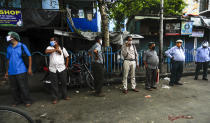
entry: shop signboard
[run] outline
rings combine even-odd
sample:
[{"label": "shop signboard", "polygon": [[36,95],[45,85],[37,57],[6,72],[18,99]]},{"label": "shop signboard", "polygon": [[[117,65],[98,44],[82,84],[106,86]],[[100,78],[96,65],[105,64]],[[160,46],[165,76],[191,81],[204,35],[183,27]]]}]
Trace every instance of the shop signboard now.
[{"label": "shop signboard", "polygon": [[21,10],[5,9],[0,9],[0,26],[10,26],[19,27],[23,26],[23,23]]},{"label": "shop signboard", "polygon": [[180,23],[166,23],[165,35],[167,36],[180,35]]},{"label": "shop signboard", "polygon": [[204,30],[200,29],[197,29],[192,31],[192,35],[189,36],[191,37],[204,37]]},{"label": "shop signboard", "polygon": [[188,22],[184,22],[183,20],[181,30],[181,35],[192,35],[193,23],[192,21]]}]

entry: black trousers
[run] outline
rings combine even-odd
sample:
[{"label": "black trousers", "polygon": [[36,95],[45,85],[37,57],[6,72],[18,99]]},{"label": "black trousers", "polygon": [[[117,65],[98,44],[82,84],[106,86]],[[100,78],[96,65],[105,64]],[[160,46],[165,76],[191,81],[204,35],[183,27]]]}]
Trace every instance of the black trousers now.
[{"label": "black trousers", "polygon": [[10,88],[11,88],[12,95],[14,99],[15,103],[14,101],[15,104],[21,103],[30,104],[32,103],[31,100],[29,93],[28,78],[27,73],[21,73],[23,74],[13,75],[9,75]]},{"label": "black trousers", "polygon": [[184,62],[182,61],[173,61],[172,64],[171,75],[170,82],[171,84],[178,83],[180,79],[182,76],[183,70],[183,66]]},{"label": "black trousers", "polygon": [[92,66],[93,78],[94,76],[95,90],[97,94],[98,94],[102,92],[102,88],[104,83],[104,71],[103,64],[97,63],[93,63]]},{"label": "black trousers", "polygon": [[207,74],[208,66],[209,62],[197,62],[196,66],[195,77],[196,78],[198,78],[199,73],[201,68],[203,68],[203,78],[207,78]]},{"label": "black trousers", "polygon": [[157,72],[157,69],[151,69],[147,68],[146,71],[146,75],[145,88],[157,87],[156,86]]},{"label": "black trousers", "polygon": [[61,82],[61,87],[62,97],[65,98],[67,97],[67,71],[66,69],[61,72],[56,71],[56,73],[50,72],[51,88],[51,92],[53,100],[58,100],[59,98],[59,91],[58,82]]}]

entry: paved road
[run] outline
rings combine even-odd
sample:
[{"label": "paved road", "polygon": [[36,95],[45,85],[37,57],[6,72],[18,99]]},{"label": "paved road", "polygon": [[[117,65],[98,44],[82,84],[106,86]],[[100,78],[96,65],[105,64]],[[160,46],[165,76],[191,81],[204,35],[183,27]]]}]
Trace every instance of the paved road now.
[{"label": "paved road", "polygon": [[[91,92],[86,89],[79,89],[80,93],[75,93],[76,90],[68,91],[72,99],[68,101],[60,100],[58,104],[54,105],[50,103],[50,96],[47,94],[42,92],[38,93],[33,93],[32,95],[35,102],[31,107],[27,108],[23,106],[17,106],[30,114],[34,119],[42,121],[42,123],[109,123],[171,123],[174,117],[173,123],[210,123],[210,82],[201,80],[194,81],[192,76],[189,76],[182,79],[183,86],[176,86],[169,89],[161,87],[169,83],[165,80],[161,80],[158,89],[151,92],[147,91],[143,89],[143,84],[139,83],[137,87],[141,91],[137,93],[131,91],[126,95],[122,93],[120,89],[122,85],[116,85],[106,86],[104,89],[106,97],[95,97],[91,95]],[[0,105],[9,105],[11,102],[11,95],[0,95]],[[145,98],[146,95],[151,95],[151,98]]]}]

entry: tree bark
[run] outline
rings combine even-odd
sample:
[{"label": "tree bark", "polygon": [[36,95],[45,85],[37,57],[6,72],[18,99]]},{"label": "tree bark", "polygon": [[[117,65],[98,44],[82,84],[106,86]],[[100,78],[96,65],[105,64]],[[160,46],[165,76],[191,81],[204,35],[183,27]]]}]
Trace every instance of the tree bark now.
[{"label": "tree bark", "polygon": [[99,9],[101,15],[102,27],[102,32],[105,44],[105,48],[106,47],[110,46],[109,35],[108,25],[109,21],[107,16],[105,2],[102,0],[96,0],[98,1]]}]

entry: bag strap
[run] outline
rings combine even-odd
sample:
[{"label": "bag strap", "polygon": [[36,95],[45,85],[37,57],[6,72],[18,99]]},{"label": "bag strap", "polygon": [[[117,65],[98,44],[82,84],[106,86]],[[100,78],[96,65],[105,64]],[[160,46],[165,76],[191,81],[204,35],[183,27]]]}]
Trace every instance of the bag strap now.
[{"label": "bag strap", "polygon": [[22,55],[24,55],[25,51],[23,47],[23,43],[22,42],[21,47]]}]

